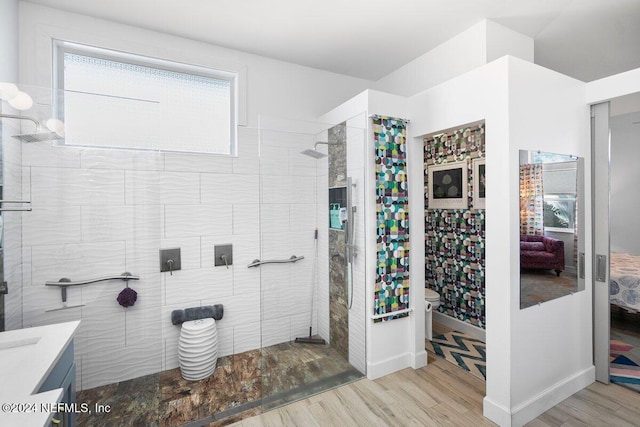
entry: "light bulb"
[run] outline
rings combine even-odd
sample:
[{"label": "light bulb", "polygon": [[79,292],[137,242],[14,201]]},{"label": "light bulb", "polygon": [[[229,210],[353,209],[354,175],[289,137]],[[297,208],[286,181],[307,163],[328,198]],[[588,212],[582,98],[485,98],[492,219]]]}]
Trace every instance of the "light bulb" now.
[{"label": "light bulb", "polygon": [[19,92],[18,87],[14,84],[6,82],[0,82],[0,99],[9,100],[17,96]]},{"label": "light bulb", "polygon": [[8,101],[10,105],[14,108],[18,110],[25,110],[29,109],[33,105],[33,101],[31,97],[25,92],[19,91],[17,95]]}]

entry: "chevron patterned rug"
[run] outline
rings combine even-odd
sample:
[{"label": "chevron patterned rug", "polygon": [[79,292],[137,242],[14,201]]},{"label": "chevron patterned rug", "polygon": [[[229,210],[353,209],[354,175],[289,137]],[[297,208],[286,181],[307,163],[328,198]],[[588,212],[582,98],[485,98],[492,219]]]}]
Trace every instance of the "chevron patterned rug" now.
[{"label": "chevron patterned rug", "polygon": [[425,340],[427,350],[464,369],[482,380],[486,380],[486,346],[484,342],[468,336],[460,332],[456,331],[433,337],[433,341]]},{"label": "chevron patterned rug", "polygon": [[[637,338],[629,336],[623,341],[616,339],[610,339],[610,381],[634,390],[640,392],[640,350],[637,346]],[[612,338],[617,336],[612,330]],[[627,342],[636,342],[635,346]]]}]

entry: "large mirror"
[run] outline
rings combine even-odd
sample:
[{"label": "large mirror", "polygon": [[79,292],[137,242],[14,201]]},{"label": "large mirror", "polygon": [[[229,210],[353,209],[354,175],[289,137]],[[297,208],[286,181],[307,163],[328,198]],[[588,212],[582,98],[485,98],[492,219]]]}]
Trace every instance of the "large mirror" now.
[{"label": "large mirror", "polygon": [[519,184],[520,188],[520,308],[522,309],[584,290],[584,232],[583,180],[583,159],[574,156],[536,151],[520,150]]}]

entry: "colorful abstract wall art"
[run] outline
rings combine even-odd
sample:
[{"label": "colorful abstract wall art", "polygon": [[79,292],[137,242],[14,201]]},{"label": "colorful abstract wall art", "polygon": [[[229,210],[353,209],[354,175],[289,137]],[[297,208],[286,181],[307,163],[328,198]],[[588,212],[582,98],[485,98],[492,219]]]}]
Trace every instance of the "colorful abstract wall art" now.
[{"label": "colorful abstract wall art", "polygon": [[[460,127],[460,128],[424,138],[425,252],[425,286],[434,290],[440,294],[441,302],[438,311],[462,321],[485,329],[485,207],[474,207],[474,176],[473,159],[485,158],[485,130],[484,123]],[[430,166],[458,162],[465,162],[467,169],[467,187],[468,209],[429,209],[429,193],[428,170]]]},{"label": "colorful abstract wall art", "polygon": [[[406,125],[404,120],[390,117],[375,117],[373,121],[373,127],[375,146],[376,200],[377,248],[376,274],[374,304],[374,316],[387,314],[409,308],[409,218],[406,161]],[[407,311],[398,315],[392,315],[374,319],[378,322],[409,316]]]}]

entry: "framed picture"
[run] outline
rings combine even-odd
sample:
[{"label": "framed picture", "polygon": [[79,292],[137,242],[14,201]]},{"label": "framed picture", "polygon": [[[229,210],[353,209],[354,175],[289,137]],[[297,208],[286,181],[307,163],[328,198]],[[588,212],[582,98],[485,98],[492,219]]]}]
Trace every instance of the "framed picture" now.
[{"label": "framed picture", "polygon": [[448,163],[437,165],[428,166],[428,178],[429,188],[428,209],[468,209],[467,182],[467,161]]},{"label": "framed picture", "polygon": [[486,190],[485,167],[486,158],[478,158],[473,160],[473,209],[485,209],[485,194]]}]

